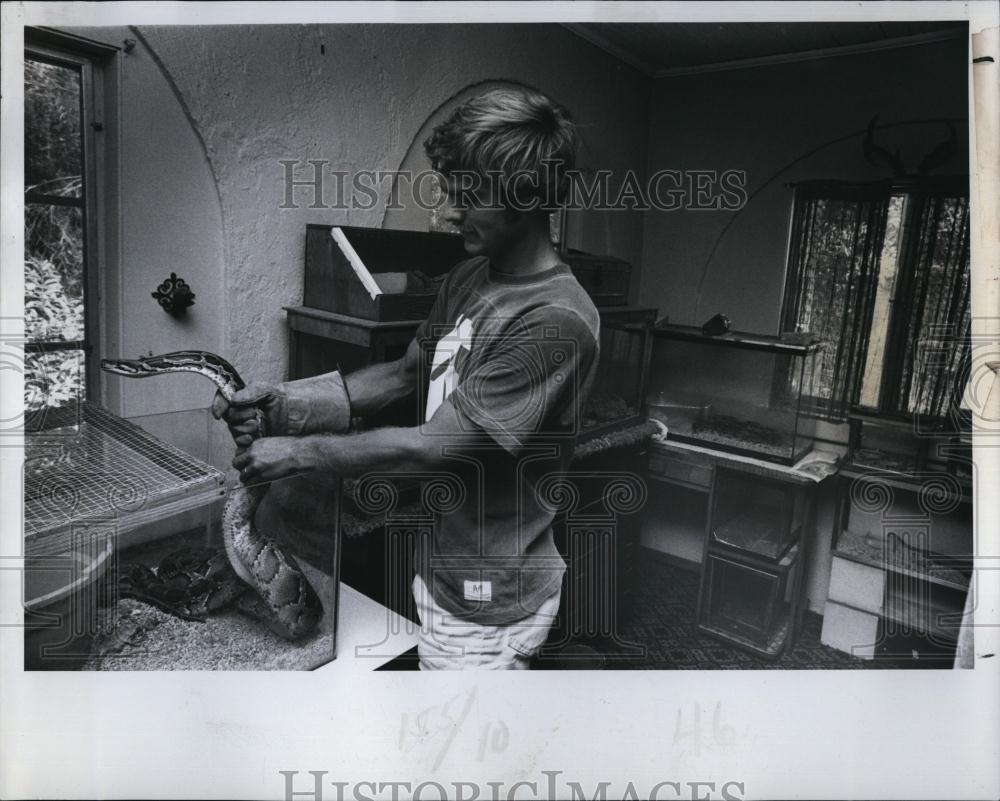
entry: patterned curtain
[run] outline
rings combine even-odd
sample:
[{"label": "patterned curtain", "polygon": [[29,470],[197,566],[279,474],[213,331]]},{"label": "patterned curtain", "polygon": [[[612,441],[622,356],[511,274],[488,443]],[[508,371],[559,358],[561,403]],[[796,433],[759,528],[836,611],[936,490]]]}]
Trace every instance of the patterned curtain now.
[{"label": "patterned curtain", "polygon": [[824,181],[798,184],[796,190],[783,318],[783,331],[807,332],[826,343],[818,368],[817,394],[810,399],[813,414],[834,421],[843,421],[851,404],[857,396],[864,369],[891,187],[888,183],[860,184]]}]

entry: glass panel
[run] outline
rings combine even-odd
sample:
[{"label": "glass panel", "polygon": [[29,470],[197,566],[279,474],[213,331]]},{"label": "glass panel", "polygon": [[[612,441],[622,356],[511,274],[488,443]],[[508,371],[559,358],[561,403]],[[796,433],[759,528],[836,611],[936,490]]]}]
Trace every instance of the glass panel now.
[{"label": "glass panel", "polygon": [[777,611],[776,602],[780,592],[781,577],[729,562],[710,555],[711,587],[712,600],[709,612],[709,623],[714,626],[729,631],[738,636],[745,637],[759,645],[766,645],[770,632],[770,625]]},{"label": "glass panel", "polygon": [[904,386],[909,386],[901,411],[941,417],[961,394],[962,388],[953,386],[954,377],[961,374],[962,363],[967,360],[971,322],[970,299],[969,211],[968,198],[934,198],[920,220],[920,248],[912,309],[907,329],[907,353],[903,360],[907,370]]},{"label": "glass panel", "polygon": [[25,59],[25,189],[46,194],[80,198],[82,187],[82,150],[81,77],[78,69]]},{"label": "glass panel", "polygon": [[878,406],[883,364],[888,337],[888,332],[895,289],[899,252],[906,200],[905,196],[895,196],[889,201],[884,242],[880,262],[878,279],[866,361],[865,365],[859,402],[861,406],[874,408]]},{"label": "glass panel", "polygon": [[787,290],[790,318],[784,321],[791,331],[808,333],[830,345],[821,353],[815,411],[827,419],[841,421],[860,389],[869,329],[876,292],[889,199],[882,184],[847,189],[830,187],[816,191],[839,192],[835,198],[806,198],[796,201]]},{"label": "glass panel", "polygon": [[[856,201],[817,200],[810,234],[810,259],[802,268],[805,275],[796,330],[810,332],[832,342],[838,342],[846,330],[850,330],[855,323],[854,314],[853,282],[844,279],[853,273],[858,249],[857,242],[867,235],[867,208]],[[838,349],[832,348],[824,353],[821,371],[821,398],[834,397],[840,363]]]},{"label": "glass panel", "polygon": [[854,420],[853,425],[860,427],[857,446],[853,453],[853,462],[856,464],[904,474],[912,474],[921,469],[921,441],[915,434],[912,424],[902,424],[870,418]]},{"label": "glass panel", "polygon": [[591,428],[630,418],[638,414],[643,399],[639,397],[639,390],[643,376],[643,360],[646,331],[628,327],[612,319],[602,319],[600,338],[600,351],[598,372],[584,412],[583,428]]},{"label": "glass panel", "polygon": [[84,339],[84,302],[83,231],[82,208],[28,204],[25,210],[25,302],[26,314],[25,331],[29,342],[69,341]]},{"label": "glass panel", "polygon": [[789,464],[798,461],[812,447],[812,429],[806,420],[800,419],[802,382],[812,387],[811,373],[803,376],[803,359],[809,357],[808,367],[819,362],[812,354],[752,349],[726,345],[723,339],[697,341],[667,338],[663,329],[655,341],[650,378],[649,415],[667,425],[670,438]]},{"label": "glass panel", "polygon": [[754,477],[736,473],[717,468],[711,523],[712,534],[715,540],[737,549],[751,552],[775,560],[780,559],[798,535],[794,519],[795,491],[791,486],[774,484]]},{"label": "glass panel", "polygon": [[58,407],[76,403],[84,397],[85,378],[84,351],[77,349],[68,349],[43,353],[25,353],[25,407],[26,427],[31,428],[28,418],[46,407]]}]

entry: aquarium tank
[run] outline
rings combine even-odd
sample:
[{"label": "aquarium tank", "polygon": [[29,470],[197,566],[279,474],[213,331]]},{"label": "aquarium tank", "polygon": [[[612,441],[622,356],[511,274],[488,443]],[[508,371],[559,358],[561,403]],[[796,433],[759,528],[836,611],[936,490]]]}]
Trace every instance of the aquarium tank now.
[{"label": "aquarium tank", "polygon": [[600,350],[598,372],[582,416],[581,433],[584,437],[644,421],[643,406],[647,381],[653,323],[656,318],[656,309],[621,307],[600,309]]},{"label": "aquarium tank", "polygon": [[812,449],[815,436],[815,399],[818,394],[821,343],[814,341],[811,335],[798,333],[781,336],[766,336],[732,332],[707,337],[696,327],[670,325],[655,329],[646,402],[648,416],[667,425],[670,439],[792,466]]}]

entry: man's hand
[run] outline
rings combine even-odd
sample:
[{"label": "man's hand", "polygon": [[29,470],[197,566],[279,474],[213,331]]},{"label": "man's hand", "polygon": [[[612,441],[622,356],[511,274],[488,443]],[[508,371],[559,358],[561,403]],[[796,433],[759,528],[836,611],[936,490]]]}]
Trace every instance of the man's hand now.
[{"label": "man's hand", "polygon": [[[218,392],[210,410],[217,419],[225,419],[237,446],[246,447],[259,433],[268,436],[296,436],[323,433],[338,433],[348,431],[351,421],[350,400],[342,377],[338,371],[313,377],[284,382],[276,385],[254,384],[236,393],[230,403]],[[255,418],[260,411],[266,421],[266,431],[258,432]]]},{"label": "man's hand", "polygon": [[[267,385],[252,385],[235,393],[232,403],[226,400],[221,392],[217,392],[211,407],[211,414],[217,419],[223,419],[227,422],[232,437],[238,447],[245,448],[262,433],[282,433],[281,429],[284,424],[284,394],[279,388]],[[258,415],[262,413],[267,424],[267,432],[259,432]]]},{"label": "man's hand", "polygon": [[231,465],[240,471],[241,480],[245,483],[272,481],[309,469],[307,441],[303,438],[293,437],[266,437],[253,441],[248,447],[239,449]]}]

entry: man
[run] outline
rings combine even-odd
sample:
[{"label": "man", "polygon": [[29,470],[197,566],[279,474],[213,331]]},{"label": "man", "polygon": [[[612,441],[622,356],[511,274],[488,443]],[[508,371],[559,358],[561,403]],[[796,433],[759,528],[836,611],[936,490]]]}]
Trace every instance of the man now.
[{"label": "man", "polygon": [[[459,228],[470,258],[455,267],[444,282],[432,310],[401,361],[371,366],[344,377],[334,373],[266,389],[246,389],[230,407],[218,398],[212,411],[226,417],[239,449],[233,463],[247,480],[271,481],[299,471],[321,470],[347,477],[388,470],[442,479],[453,491],[436,518],[432,540],[420,547],[413,587],[422,626],[418,649],[421,668],[526,668],[547,637],[558,608],[564,564],[553,542],[552,525],[582,410],[598,364],[599,318],[595,307],[550,244],[548,214],[566,199],[567,174],[575,159],[575,132],[567,112],[541,93],[527,88],[496,90],[467,102],[436,128],[424,146],[434,168],[443,178],[449,204],[444,218]],[[382,428],[343,436],[352,417],[368,417],[416,390],[422,402],[424,424],[411,428]],[[254,440],[254,404],[264,409],[273,436]]]}]

